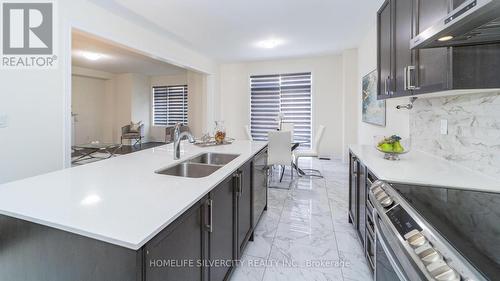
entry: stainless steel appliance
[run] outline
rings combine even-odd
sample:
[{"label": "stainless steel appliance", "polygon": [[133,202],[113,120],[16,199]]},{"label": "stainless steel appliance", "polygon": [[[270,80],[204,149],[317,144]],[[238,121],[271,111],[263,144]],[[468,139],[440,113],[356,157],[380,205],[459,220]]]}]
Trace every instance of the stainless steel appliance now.
[{"label": "stainless steel appliance", "polygon": [[[500,276],[500,228],[498,224],[500,217],[500,194],[426,186],[390,184],[377,180],[369,189],[369,198],[373,206],[373,217],[375,228],[375,281],[417,281],[421,280],[456,281],[464,280],[471,281],[494,280]],[[488,210],[484,209],[486,203]]]},{"label": "stainless steel appliance", "polygon": [[427,29],[421,32],[410,41],[410,46],[412,49],[417,48],[426,48],[450,46],[465,45],[473,45],[497,42],[500,42],[500,0],[467,0],[451,11],[443,18]]}]

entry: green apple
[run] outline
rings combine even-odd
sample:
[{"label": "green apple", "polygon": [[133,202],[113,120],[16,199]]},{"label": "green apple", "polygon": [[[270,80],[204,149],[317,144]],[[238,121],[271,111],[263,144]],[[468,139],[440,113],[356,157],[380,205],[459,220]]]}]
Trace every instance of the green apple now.
[{"label": "green apple", "polygon": [[393,152],[394,150],[393,145],[389,143],[385,143],[379,146],[379,148],[384,152]]},{"label": "green apple", "polygon": [[399,141],[396,141],[393,145],[393,151],[397,153],[401,153],[404,152],[404,148],[402,146]]}]

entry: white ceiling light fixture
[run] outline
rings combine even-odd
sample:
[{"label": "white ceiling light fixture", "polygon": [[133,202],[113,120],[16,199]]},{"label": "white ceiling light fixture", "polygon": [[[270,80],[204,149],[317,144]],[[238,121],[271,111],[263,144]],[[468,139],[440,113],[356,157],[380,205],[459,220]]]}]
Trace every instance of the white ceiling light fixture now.
[{"label": "white ceiling light fixture", "polygon": [[85,59],[92,61],[96,61],[105,57],[105,55],[104,54],[91,52],[86,51],[82,51],[81,54]]},{"label": "white ceiling light fixture", "polygon": [[281,39],[273,38],[269,39],[268,39],[257,42],[256,46],[261,48],[270,49],[271,49],[283,44],[285,42]]},{"label": "white ceiling light fixture", "polygon": [[85,206],[88,205],[93,205],[99,203],[101,201],[101,197],[99,195],[95,194],[89,194],[81,200],[80,204]]}]

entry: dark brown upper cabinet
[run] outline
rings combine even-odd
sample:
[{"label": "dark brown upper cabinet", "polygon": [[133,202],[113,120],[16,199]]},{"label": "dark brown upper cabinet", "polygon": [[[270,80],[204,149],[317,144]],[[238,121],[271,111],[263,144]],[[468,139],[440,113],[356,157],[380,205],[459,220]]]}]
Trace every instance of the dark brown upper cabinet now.
[{"label": "dark brown upper cabinet", "polygon": [[495,74],[500,68],[500,44],[492,44],[472,46],[450,47],[410,50],[409,40],[431,26],[443,17],[452,9],[464,1],[462,0],[387,0],[377,12],[377,24],[378,40],[377,45],[378,99],[383,99],[453,90],[500,88],[500,81]]},{"label": "dark brown upper cabinet", "polygon": [[[449,56],[449,48],[433,48],[431,49],[421,49],[414,51],[415,62],[418,72],[413,72],[413,78],[417,81],[415,85],[413,94],[419,94],[443,91],[448,90],[448,70],[450,61]],[[430,27],[447,14],[449,7],[449,0],[411,0],[414,11],[413,16],[413,22],[414,26],[412,37]]]},{"label": "dark brown upper cabinet", "polygon": [[393,91],[391,85],[393,85],[394,75],[394,69],[392,65],[393,57],[393,51],[394,47],[392,43],[393,39],[393,34],[392,30],[393,26],[392,21],[392,7],[393,1],[387,0],[383,5],[378,12],[377,17],[377,53],[378,94],[378,99],[390,96]]},{"label": "dark brown upper cabinet", "polygon": [[414,84],[410,78],[411,71],[415,68],[412,55],[412,51],[410,51],[410,43],[412,32],[412,5],[411,0],[394,0],[392,5],[393,7],[394,18],[393,22],[394,24],[393,28],[394,40],[394,61],[393,65],[395,72],[394,91],[391,96],[404,96],[409,94]]},{"label": "dark brown upper cabinet", "polygon": [[378,32],[378,75],[379,79],[378,84],[378,98],[381,99],[410,95],[414,85],[413,73],[416,69],[413,53],[410,49],[410,42],[413,32],[413,11],[412,0],[387,0],[380,9],[377,14]]}]

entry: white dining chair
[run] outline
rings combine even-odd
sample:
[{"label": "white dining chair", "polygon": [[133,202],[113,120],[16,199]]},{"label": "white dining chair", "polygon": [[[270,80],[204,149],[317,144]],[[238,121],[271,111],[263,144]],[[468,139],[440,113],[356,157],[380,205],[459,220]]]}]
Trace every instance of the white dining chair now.
[{"label": "white dining chair", "polygon": [[[325,126],[320,125],[315,135],[314,142],[312,148],[308,150],[302,150],[294,151],[293,156],[297,170],[299,176],[307,176],[314,177],[323,178],[321,171],[314,169],[303,169],[299,168],[299,159],[303,157],[320,157],[318,152],[321,141],[325,130]],[[303,172],[307,171],[310,173]]]},{"label": "white dining chair", "polygon": [[268,165],[271,166],[277,165],[281,166],[281,171],[280,182],[282,181],[286,165],[291,167],[291,180],[293,180],[293,161],[292,154],[290,148],[290,141],[291,135],[290,131],[268,131]]},{"label": "white dining chair", "polygon": [[283,121],[281,131],[288,131],[292,134],[291,135],[290,141],[293,142],[294,134],[294,123],[284,122]]},{"label": "white dining chair", "polygon": [[253,136],[252,138],[251,130],[249,125],[245,125],[244,127],[247,139],[251,141],[253,141]]}]

